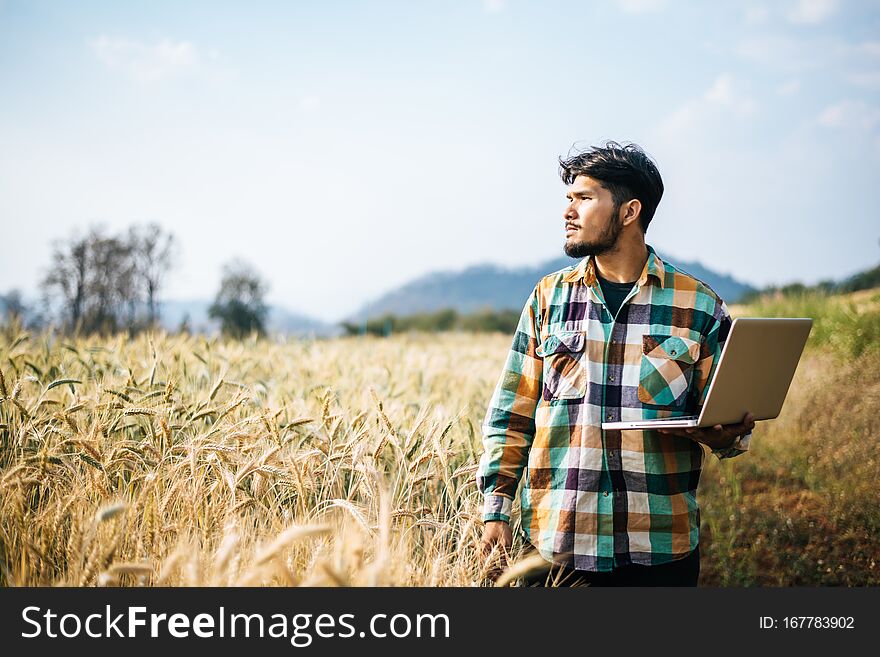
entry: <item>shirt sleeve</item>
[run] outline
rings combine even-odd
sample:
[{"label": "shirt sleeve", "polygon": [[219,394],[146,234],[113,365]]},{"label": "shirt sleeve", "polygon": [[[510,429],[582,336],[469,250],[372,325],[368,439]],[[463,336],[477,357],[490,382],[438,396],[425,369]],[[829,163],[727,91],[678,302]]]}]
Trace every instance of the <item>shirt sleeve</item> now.
[{"label": "shirt sleeve", "polygon": [[[713,376],[732,325],[732,321],[728,309],[722,300],[717,301],[713,317],[713,322],[710,330],[701,344],[700,358],[696,364],[694,383],[695,384],[694,395],[698,401],[698,413],[703,405]],[[749,449],[751,437],[751,432],[737,438],[731,446],[725,448],[711,449],[712,453],[719,459],[732,458],[740,455]]]},{"label": "shirt sleeve", "polygon": [[482,427],[484,449],[477,472],[477,485],[484,498],[483,521],[500,520],[509,522],[512,503],[523,471],[526,466],[535,431],[535,411],[542,393],[543,380],[542,375],[543,359],[536,354],[540,336],[539,319],[540,315],[536,288],[530,296],[523,309],[506,362],[491,399]]}]

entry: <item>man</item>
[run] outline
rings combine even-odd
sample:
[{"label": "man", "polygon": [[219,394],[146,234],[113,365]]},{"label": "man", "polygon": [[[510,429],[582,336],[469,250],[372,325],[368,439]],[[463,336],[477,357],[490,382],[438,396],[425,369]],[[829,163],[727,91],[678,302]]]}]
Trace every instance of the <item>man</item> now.
[{"label": "man", "polygon": [[601,422],[680,416],[698,412],[732,322],[723,301],[705,284],[660,259],[644,239],[664,189],[656,164],[636,145],[611,142],[560,161],[560,174],[568,189],[565,213],[565,254],[584,260],[539,280],[524,307],[507,361],[490,403],[483,426],[484,451],[476,478],[484,499],[483,555],[506,553],[512,542],[510,523],[512,501],[522,477],[521,524],[527,549],[535,548],[552,566],[549,573],[527,583],[614,585],[696,585],[699,572],[699,508],[695,498],[705,445],[720,459],[735,456],[746,450],[754,423],[750,414],[738,425],[664,431],[602,431]]}]

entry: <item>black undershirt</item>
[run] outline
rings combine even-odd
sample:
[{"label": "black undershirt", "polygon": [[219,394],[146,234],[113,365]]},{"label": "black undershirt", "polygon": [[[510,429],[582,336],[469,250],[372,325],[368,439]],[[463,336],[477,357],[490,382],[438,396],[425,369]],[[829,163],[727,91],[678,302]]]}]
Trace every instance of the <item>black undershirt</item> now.
[{"label": "black undershirt", "polygon": [[628,295],[636,281],[624,283],[620,283],[609,281],[598,275],[597,275],[607,307],[612,316],[616,316],[624,300]]}]

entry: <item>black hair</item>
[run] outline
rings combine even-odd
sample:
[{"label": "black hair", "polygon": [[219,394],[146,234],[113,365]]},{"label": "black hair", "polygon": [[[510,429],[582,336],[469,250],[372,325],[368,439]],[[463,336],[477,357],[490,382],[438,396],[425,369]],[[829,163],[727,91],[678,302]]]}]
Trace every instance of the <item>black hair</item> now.
[{"label": "black hair", "polygon": [[607,141],[601,146],[592,146],[587,150],[559,159],[560,175],[565,185],[571,185],[578,176],[590,176],[611,192],[617,209],[626,201],[636,198],[641,202],[640,223],[643,233],[646,232],[662,197],[664,189],[662,179],[656,165],[638,144],[631,143],[621,144],[614,141]]}]

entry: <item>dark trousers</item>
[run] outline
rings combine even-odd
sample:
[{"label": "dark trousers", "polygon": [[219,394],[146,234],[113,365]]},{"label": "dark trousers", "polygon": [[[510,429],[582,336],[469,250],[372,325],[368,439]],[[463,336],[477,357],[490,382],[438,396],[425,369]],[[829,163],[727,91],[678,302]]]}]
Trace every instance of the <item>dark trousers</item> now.
[{"label": "dark trousers", "polygon": [[[522,581],[524,586],[540,587],[551,586],[565,587],[584,586],[653,586],[696,587],[699,578],[700,558],[698,545],[687,557],[665,564],[650,566],[635,564],[626,565],[608,572],[594,572],[577,570],[554,564],[549,571],[524,577]],[[527,543],[526,551],[535,551],[534,547]]]}]

